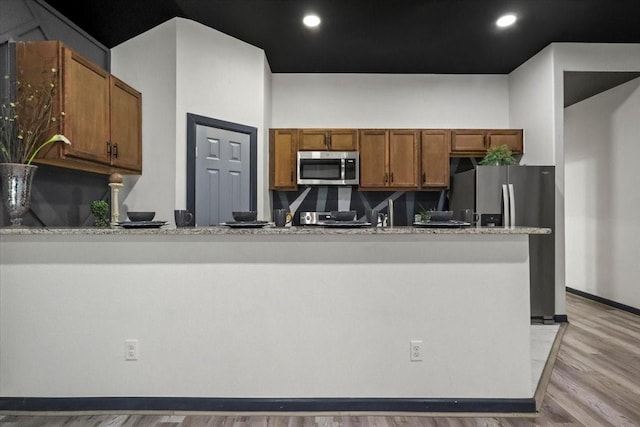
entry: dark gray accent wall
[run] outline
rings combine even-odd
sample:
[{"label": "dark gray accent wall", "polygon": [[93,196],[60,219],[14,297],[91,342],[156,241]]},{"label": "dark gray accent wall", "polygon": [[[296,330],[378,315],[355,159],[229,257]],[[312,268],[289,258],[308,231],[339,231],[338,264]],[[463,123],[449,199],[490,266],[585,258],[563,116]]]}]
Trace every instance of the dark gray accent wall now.
[{"label": "dark gray accent wall", "polygon": [[[110,72],[110,50],[98,42],[43,1],[39,0],[0,0],[0,78],[0,100],[7,101],[8,87],[4,76],[12,74],[14,63],[11,46],[13,42],[24,41],[60,40],[79,53]],[[34,177],[31,210],[24,218],[23,223],[29,226],[73,226],[92,225],[93,221],[89,209],[92,200],[109,200],[108,176],[80,172],[54,167],[40,166]],[[10,225],[6,209],[3,205],[0,211],[0,226]]]}]

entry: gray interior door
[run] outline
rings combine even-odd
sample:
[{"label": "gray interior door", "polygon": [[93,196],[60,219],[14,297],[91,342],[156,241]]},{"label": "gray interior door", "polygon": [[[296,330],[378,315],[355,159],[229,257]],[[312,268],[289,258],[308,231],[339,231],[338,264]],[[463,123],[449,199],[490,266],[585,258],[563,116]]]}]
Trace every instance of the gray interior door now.
[{"label": "gray interior door", "polygon": [[250,138],[248,134],[202,125],[196,125],[196,140],[195,207],[195,225],[200,226],[217,225],[223,222],[233,221],[232,212],[250,210],[251,191],[250,186]]}]

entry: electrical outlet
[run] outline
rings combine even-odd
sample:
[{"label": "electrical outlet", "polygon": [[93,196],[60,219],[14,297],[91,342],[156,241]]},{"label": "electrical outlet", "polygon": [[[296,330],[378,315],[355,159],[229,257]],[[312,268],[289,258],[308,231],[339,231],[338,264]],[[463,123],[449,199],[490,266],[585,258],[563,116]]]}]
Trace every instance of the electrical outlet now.
[{"label": "electrical outlet", "polygon": [[129,340],[125,340],[125,360],[130,361],[136,361],[138,358],[138,340],[134,339],[127,339]]},{"label": "electrical outlet", "polygon": [[413,361],[422,361],[422,351],[423,341],[419,340],[414,340],[410,341],[410,360]]}]

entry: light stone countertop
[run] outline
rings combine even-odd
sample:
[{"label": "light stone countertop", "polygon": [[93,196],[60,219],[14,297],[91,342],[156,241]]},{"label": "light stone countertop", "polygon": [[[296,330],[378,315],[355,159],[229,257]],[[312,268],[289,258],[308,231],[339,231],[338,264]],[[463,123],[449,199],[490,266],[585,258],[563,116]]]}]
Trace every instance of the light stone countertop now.
[{"label": "light stone countertop", "polygon": [[168,224],[159,228],[125,228],[119,227],[107,228],[85,227],[0,227],[0,236],[7,235],[253,235],[257,236],[292,235],[403,235],[447,234],[468,235],[498,235],[531,234],[551,234],[552,230],[548,228],[534,227],[472,227],[450,228],[435,228],[407,226],[339,228],[320,226],[309,226],[275,227],[271,223],[261,228],[233,228],[226,226],[196,227],[188,227],[178,228]]}]

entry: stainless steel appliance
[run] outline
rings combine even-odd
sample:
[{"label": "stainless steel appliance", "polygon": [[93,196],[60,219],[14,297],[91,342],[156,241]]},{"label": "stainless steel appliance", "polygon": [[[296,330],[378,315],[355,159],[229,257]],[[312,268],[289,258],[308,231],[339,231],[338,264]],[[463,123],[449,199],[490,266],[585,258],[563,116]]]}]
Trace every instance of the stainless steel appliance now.
[{"label": "stainless steel appliance", "polygon": [[299,217],[299,221],[300,225],[320,225],[329,220],[331,220],[331,212],[300,212]]},{"label": "stainless steel appliance", "polygon": [[525,166],[515,165],[513,166],[479,166],[472,170],[455,174],[452,178],[449,207],[454,212],[464,209],[471,209],[479,215],[480,226],[526,226],[547,227],[552,229],[552,235],[529,235],[531,317],[547,321],[553,319],[555,306],[555,166]]},{"label": "stainless steel appliance", "polygon": [[358,152],[352,151],[299,151],[297,154],[297,184],[302,185],[359,185],[359,157]]}]

